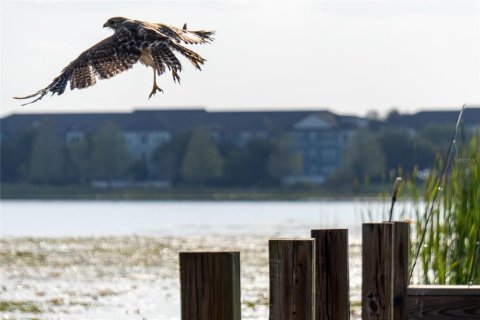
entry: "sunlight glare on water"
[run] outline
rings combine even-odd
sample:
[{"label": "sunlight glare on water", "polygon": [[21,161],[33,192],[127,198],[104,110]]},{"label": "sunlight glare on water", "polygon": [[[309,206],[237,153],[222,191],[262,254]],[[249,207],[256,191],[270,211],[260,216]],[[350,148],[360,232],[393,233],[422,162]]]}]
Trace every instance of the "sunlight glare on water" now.
[{"label": "sunlight glare on water", "polygon": [[[377,201],[372,202],[362,201],[234,202],[151,201],[141,202],[117,201],[4,201],[0,204],[1,237],[0,255],[2,259],[0,300],[7,311],[2,317],[25,319],[49,319],[53,318],[84,319],[180,319],[178,256],[179,251],[206,250],[239,250],[241,254],[242,319],[268,319],[268,238],[273,237],[308,237],[312,228],[349,228],[349,248],[351,300],[355,302],[360,300],[361,266],[360,228],[362,222],[385,220],[388,204]],[[407,205],[399,203],[397,209],[399,216]],[[359,311],[354,308],[351,319],[356,319]]]}]

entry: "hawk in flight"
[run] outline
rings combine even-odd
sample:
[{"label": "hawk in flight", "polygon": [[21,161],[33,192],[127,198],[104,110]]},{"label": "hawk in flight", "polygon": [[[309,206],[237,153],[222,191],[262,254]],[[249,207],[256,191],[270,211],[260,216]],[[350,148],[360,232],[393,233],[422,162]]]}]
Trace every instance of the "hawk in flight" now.
[{"label": "hawk in flight", "polygon": [[107,79],[131,68],[138,60],[143,64],[152,68],[154,73],[153,86],[149,98],[153,96],[157,91],[164,92],[156,83],[156,76],[161,74],[168,70],[172,73],[174,82],[180,82],[179,73],[182,69],[182,65],[173,52],[177,52],[186,57],[198,70],[206,60],[199,55],[181,44],[201,44],[211,42],[214,31],[189,31],[185,23],[182,29],[159,23],[152,23],[120,17],[115,17],[108,20],[103,27],[108,27],[114,30],[114,34],[96,44],[81,54],[62,70],[61,74],[54,79],[46,88],[42,89],[31,95],[23,97],[13,97],[17,99],[26,99],[36,97],[36,99],[25,104],[33,103],[41,99],[49,92],[60,95],[65,91],[68,81],[72,90],[86,88],[95,84],[97,79]]}]

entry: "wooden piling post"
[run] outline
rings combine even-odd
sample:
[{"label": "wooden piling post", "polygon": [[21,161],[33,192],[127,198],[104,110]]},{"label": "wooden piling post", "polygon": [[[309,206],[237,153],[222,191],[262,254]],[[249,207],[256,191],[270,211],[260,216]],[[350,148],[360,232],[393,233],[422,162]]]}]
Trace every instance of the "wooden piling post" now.
[{"label": "wooden piling post", "polygon": [[270,291],[270,320],[314,320],[314,239],[299,240],[289,239],[270,239],[269,244]]},{"label": "wooden piling post", "polygon": [[311,235],[315,240],[315,320],[327,320],[331,319],[342,320],[347,320],[350,318],[349,285],[348,250],[348,229],[323,229],[321,230],[312,230]]},{"label": "wooden piling post", "polygon": [[391,320],[393,317],[393,247],[394,232],[393,223],[363,223],[362,232],[362,320]]},{"label": "wooden piling post", "polygon": [[407,289],[408,285],[409,251],[409,222],[400,222],[394,221],[393,264],[393,320],[407,320]]},{"label": "wooden piling post", "polygon": [[182,320],[241,320],[240,301],[240,256],[239,252],[180,252],[180,259],[181,301],[181,316]]}]

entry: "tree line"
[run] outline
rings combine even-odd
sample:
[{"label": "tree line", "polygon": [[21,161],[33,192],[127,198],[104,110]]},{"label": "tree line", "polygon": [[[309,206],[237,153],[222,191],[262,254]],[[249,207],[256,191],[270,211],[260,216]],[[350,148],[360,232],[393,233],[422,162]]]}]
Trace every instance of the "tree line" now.
[{"label": "tree line", "polygon": [[111,122],[106,123],[96,132],[66,143],[58,132],[54,120],[44,120],[35,127],[29,127],[11,139],[1,142],[1,181],[11,183],[31,183],[45,185],[86,184],[94,180],[112,181],[117,180],[125,180],[136,181],[162,179],[170,181],[173,185],[186,187],[210,185],[211,186],[258,187],[279,185],[282,176],[298,173],[301,167],[300,159],[291,149],[287,138],[282,136],[274,139],[258,138],[250,140],[245,147],[239,147],[232,144],[215,142],[208,129],[201,127],[173,136],[171,140],[156,149],[150,161],[143,159],[134,159],[129,155],[123,132],[119,126]]},{"label": "tree line", "polygon": [[[429,123],[415,132],[399,127],[385,127],[376,131],[371,131],[367,129],[360,129],[354,133],[343,155],[341,164],[334,174],[330,178],[328,182],[332,185],[350,184],[356,186],[374,183],[392,181],[398,176],[408,176],[421,169],[428,171],[433,167],[437,158],[442,156],[449,148],[454,130],[454,125],[448,124]],[[462,129],[459,138],[456,142],[457,147],[467,143],[471,137],[472,133],[468,134]]]},{"label": "tree line", "polygon": [[[175,135],[171,140],[156,149],[150,161],[132,159],[129,155],[123,132],[119,126],[111,122],[105,123],[99,130],[73,142],[65,143],[52,120],[43,120],[35,127],[29,127],[11,139],[1,142],[1,181],[11,183],[31,183],[44,185],[87,184],[94,180],[112,181],[117,180],[139,181],[160,179],[170,181],[173,186],[182,187],[210,186],[219,187],[246,187],[264,188],[280,186],[283,177],[302,173],[302,159],[292,148],[288,136],[284,135],[272,138],[252,138],[243,146],[215,141],[207,128],[201,127]],[[399,169],[411,173],[414,167],[428,168],[433,165],[436,154],[447,149],[453,130],[453,125],[429,124],[414,134],[406,129],[386,127],[375,131],[364,128],[353,132],[338,168],[329,178],[328,183],[333,186],[379,182],[397,174]]]}]

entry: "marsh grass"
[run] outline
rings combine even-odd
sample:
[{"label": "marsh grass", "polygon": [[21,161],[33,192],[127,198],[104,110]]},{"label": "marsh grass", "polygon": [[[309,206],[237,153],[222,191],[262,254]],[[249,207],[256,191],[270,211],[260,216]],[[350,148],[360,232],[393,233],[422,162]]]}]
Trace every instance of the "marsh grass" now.
[{"label": "marsh grass", "polygon": [[[433,208],[429,222],[428,219],[428,212],[434,196],[443,163],[439,159],[424,185],[422,191],[414,181],[408,181],[407,186],[413,198],[416,222],[412,235],[412,249],[420,246],[416,273],[420,276],[418,280],[425,284],[467,284],[471,279],[474,284],[480,284],[480,267],[476,269],[470,280],[468,275],[479,258],[475,253],[480,224],[480,152],[478,136],[474,135],[465,146],[457,150]],[[421,234],[426,225],[425,236],[423,244],[419,243]]]}]

